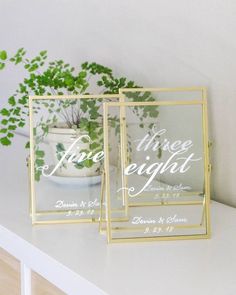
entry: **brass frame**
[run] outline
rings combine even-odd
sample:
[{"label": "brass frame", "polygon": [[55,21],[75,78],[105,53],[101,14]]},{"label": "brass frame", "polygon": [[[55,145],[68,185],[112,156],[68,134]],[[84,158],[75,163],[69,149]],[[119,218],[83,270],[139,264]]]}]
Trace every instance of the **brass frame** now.
[{"label": "brass frame", "polygon": [[[131,242],[159,241],[166,240],[200,239],[205,239],[209,238],[211,234],[210,229],[210,181],[211,165],[209,162],[209,152],[208,131],[207,108],[207,89],[204,87],[185,87],[183,88],[142,88],[120,89],[120,96],[121,94],[120,102],[112,102],[104,103],[103,111],[104,117],[104,142],[105,164],[104,163],[105,171],[105,180],[106,202],[106,225],[107,241],[108,243]],[[205,197],[202,205],[203,209],[202,220],[199,226],[202,226],[205,218],[206,234],[170,236],[148,237],[126,238],[112,238],[112,230],[124,230],[121,228],[112,228],[110,197],[110,186],[109,163],[108,134],[108,109],[113,106],[120,107],[121,121],[123,128],[121,128],[121,141],[123,141],[120,146],[124,148],[125,136],[125,123],[124,125],[125,117],[125,107],[132,106],[144,106],[146,105],[153,106],[162,105],[168,106],[171,105],[202,105],[202,117],[203,139],[204,165],[204,177]],[[144,102],[125,102],[124,92],[144,92],[146,91],[157,92],[188,92],[197,91],[201,93],[201,99],[189,100],[166,101]],[[125,165],[126,161],[125,153],[123,149],[121,156],[122,165]],[[182,205],[199,205],[199,203],[193,204],[187,202]],[[196,225],[191,225],[191,227],[196,227]],[[173,204],[165,204],[168,205],[175,205]]]},{"label": "brass frame", "polygon": [[[57,224],[80,223],[87,223],[98,222],[99,218],[68,219],[64,219],[42,220],[37,220],[37,216],[43,216],[41,215],[47,216],[51,214],[59,216],[66,212],[71,211],[75,211],[78,209],[66,210],[60,210],[36,211],[36,198],[35,189],[34,182],[35,184],[34,157],[34,150],[33,119],[33,104],[32,106],[34,100],[53,100],[58,99],[62,100],[71,99],[109,99],[107,98],[114,99],[120,99],[120,94],[99,94],[97,95],[62,95],[40,96],[29,96],[29,114],[30,136],[30,158],[28,159],[29,175],[30,196],[29,205],[29,213],[31,217],[33,225],[42,224]],[[104,181],[102,184],[104,185]]]}]

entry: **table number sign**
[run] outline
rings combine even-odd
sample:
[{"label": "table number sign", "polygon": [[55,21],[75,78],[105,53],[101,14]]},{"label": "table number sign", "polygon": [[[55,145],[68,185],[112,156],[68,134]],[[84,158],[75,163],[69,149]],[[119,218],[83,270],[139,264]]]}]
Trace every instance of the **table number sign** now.
[{"label": "table number sign", "polygon": [[[29,98],[30,128],[30,208],[33,224],[56,223],[90,222],[98,221],[100,213],[100,196],[104,157],[103,144],[103,121],[102,112],[103,102],[115,101],[119,101],[119,95],[81,95],[67,96],[59,95],[57,96],[34,96]],[[114,115],[110,115],[108,121],[115,129],[120,119]]]},{"label": "table number sign", "polygon": [[[208,238],[210,234],[209,208],[210,196],[209,180],[210,172],[207,125],[207,104],[205,88],[179,88],[175,89],[120,89],[120,102],[112,102],[104,103],[104,140],[105,162],[105,181],[106,229],[108,242],[192,239]],[[111,114],[120,116],[120,126],[118,134],[113,129],[115,128],[107,121]],[[109,145],[116,137],[120,148],[116,150],[117,154],[111,153]],[[121,160],[115,170],[112,164],[118,156]],[[149,96],[149,102],[142,102],[144,96]],[[118,220],[123,217],[123,221]]]}]

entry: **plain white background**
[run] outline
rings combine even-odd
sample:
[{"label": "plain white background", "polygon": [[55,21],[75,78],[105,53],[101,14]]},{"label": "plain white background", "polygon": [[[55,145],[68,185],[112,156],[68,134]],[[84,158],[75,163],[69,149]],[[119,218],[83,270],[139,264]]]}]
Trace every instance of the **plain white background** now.
[{"label": "plain white background", "polygon": [[[209,112],[210,136],[214,143],[212,158],[213,167],[212,184],[212,194],[214,198],[228,204],[236,206],[235,155],[235,147],[236,141],[234,128],[236,124],[235,114],[236,104],[236,85],[235,81],[236,67],[236,1],[232,0],[148,0],[144,1],[132,0],[121,1],[103,0],[49,0],[0,0],[0,49],[5,49],[13,53],[20,47],[25,47],[32,56],[42,49],[47,49],[51,59],[62,58],[76,66],[85,61],[95,61],[113,68],[117,75],[124,75],[146,87],[203,86],[207,86],[209,90]],[[0,105],[1,107],[22,78],[24,73],[11,68],[0,73]]]}]

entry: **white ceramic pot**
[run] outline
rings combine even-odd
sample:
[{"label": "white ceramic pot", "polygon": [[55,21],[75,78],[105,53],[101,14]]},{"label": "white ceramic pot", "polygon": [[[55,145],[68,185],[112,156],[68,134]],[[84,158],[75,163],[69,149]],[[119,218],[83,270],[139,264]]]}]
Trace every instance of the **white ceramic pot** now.
[{"label": "white ceramic pot", "polygon": [[[55,167],[59,163],[58,154],[58,150],[57,145],[62,144],[65,150],[61,152],[61,156],[70,149],[69,155],[73,154],[80,155],[82,150],[89,150],[89,142],[85,143],[81,140],[80,140],[71,148],[75,140],[79,138],[84,135],[89,135],[85,133],[78,130],[70,129],[72,128],[63,127],[62,124],[58,124],[57,127],[50,127],[47,139],[51,148],[54,163]],[[75,164],[72,162],[69,163],[67,159],[64,159],[62,163],[63,165],[58,166],[58,168],[55,172],[57,176],[78,177],[84,177],[93,176],[101,174],[101,169],[102,163],[101,161],[97,162],[93,162],[92,166],[88,168],[84,167],[80,169],[76,168]]]}]

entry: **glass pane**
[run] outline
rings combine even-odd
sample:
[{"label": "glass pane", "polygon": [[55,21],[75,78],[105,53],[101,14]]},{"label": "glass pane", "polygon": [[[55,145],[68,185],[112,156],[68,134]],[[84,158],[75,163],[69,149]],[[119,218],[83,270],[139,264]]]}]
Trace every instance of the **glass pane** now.
[{"label": "glass pane", "polygon": [[119,97],[109,97],[108,95],[103,97],[99,96],[94,98],[81,97],[83,98],[56,98],[32,99],[33,119],[32,125],[33,131],[34,177],[33,182],[35,193],[35,201],[36,221],[69,221],[73,220],[92,221],[98,220],[100,212],[101,175],[103,170],[104,151],[103,153],[103,102],[118,101]]},{"label": "glass pane", "polygon": [[[108,155],[110,180],[108,192],[110,199],[111,238],[143,238],[200,235],[206,235],[205,193],[204,154],[203,113],[201,104],[173,105],[147,105],[127,103],[124,105],[108,106],[109,114],[115,114],[124,118],[119,127],[120,132],[115,135],[114,127],[108,124],[108,141],[112,142],[116,139],[120,144],[119,150],[115,150]],[[110,163],[115,163],[117,158],[121,159],[116,167]],[[118,217],[123,220],[114,220]]]}]

